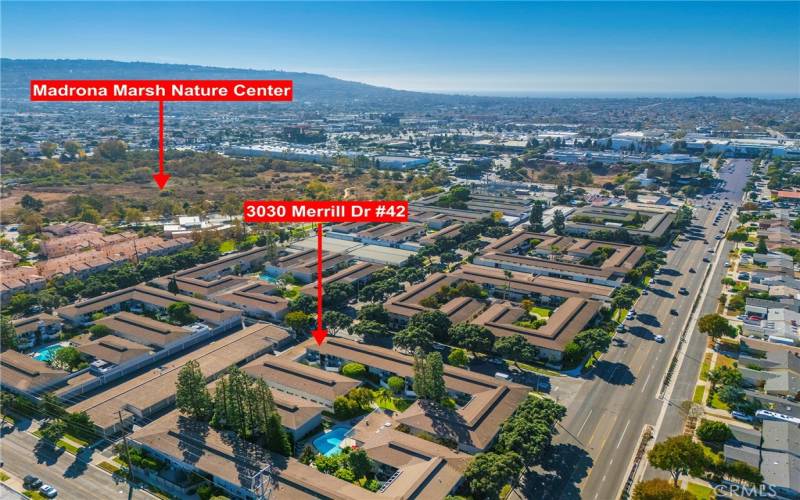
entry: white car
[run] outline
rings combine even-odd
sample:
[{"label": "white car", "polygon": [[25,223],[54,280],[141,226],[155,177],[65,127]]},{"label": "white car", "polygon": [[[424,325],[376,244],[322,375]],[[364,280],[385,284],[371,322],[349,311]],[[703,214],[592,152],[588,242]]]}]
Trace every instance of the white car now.
[{"label": "white car", "polygon": [[44,496],[48,498],[54,498],[57,496],[58,492],[56,488],[50,485],[46,484],[44,484],[39,488],[39,492]]},{"label": "white car", "polygon": [[656,335],[654,338],[654,340],[658,343],[663,343],[665,342],[665,338],[664,337],[660,335]]}]

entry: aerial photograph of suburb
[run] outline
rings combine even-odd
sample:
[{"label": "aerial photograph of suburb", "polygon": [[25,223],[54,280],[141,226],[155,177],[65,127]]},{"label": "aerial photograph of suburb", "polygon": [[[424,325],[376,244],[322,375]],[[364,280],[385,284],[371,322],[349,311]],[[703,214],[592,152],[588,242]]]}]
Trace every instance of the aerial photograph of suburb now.
[{"label": "aerial photograph of suburb", "polygon": [[800,500],[800,0],[778,1],[160,1],[0,1],[0,500],[128,500]]}]

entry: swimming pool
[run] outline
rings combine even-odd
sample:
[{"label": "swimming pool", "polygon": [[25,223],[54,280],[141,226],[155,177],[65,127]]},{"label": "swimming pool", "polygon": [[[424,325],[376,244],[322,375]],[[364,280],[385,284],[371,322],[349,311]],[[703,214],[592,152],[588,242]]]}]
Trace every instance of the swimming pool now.
[{"label": "swimming pool", "polygon": [[43,348],[35,352],[33,356],[34,359],[47,362],[51,360],[54,356],[56,352],[63,348],[65,346],[60,343],[58,344],[54,344]]},{"label": "swimming pool", "polygon": [[260,279],[272,284],[277,283],[278,279],[277,277],[272,276],[265,272],[265,273],[260,274],[259,277]]},{"label": "swimming pool", "polygon": [[344,439],[344,437],[350,428],[342,426],[335,426],[328,432],[314,439],[313,442],[313,446],[326,456],[331,456],[337,454],[341,451],[340,444]]}]

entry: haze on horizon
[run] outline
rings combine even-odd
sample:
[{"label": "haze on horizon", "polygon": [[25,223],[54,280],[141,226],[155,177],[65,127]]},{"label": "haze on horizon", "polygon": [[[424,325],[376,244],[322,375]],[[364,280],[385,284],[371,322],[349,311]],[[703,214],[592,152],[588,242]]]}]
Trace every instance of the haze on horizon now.
[{"label": "haze on horizon", "polygon": [[800,2],[670,3],[327,3],[142,3],[2,2],[1,57],[53,59],[105,59],[308,72],[397,89],[433,92],[507,96],[609,97],[709,95],[800,98]]}]

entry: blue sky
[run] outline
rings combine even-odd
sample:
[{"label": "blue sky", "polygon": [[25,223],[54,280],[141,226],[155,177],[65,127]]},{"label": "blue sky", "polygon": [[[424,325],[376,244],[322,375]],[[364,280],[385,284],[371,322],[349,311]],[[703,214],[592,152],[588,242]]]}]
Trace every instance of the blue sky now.
[{"label": "blue sky", "polygon": [[394,88],[448,92],[558,94],[605,94],[800,95],[800,3],[719,3],[610,3],[228,3],[122,3],[19,3],[2,1],[2,56],[16,58],[97,58],[127,61],[134,60],[312,72]]}]

